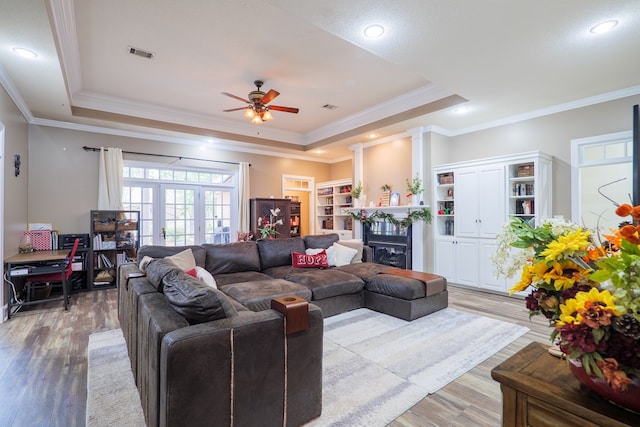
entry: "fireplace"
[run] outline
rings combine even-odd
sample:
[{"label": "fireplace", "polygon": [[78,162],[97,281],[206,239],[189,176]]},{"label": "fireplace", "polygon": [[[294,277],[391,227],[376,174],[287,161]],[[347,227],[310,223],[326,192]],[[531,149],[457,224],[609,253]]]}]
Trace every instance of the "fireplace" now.
[{"label": "fireplace", "polygon": [[379,221],[371,225],[363,224],[363,243],[372,248],[373,256],[372,262],[410,270],[412,267],[412,249],[411,240],[412,232],[411,225],[404,227],[396,226],[390,223]]}]

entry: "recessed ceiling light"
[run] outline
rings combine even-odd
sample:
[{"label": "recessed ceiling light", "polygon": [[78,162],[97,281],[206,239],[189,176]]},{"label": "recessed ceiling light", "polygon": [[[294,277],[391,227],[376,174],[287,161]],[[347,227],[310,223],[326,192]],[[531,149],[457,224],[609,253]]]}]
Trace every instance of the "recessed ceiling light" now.
[{"label": "recessed ceiling light", "polygon": [[32,58],[36,58],[38,56],[37,53],[31,50],[24,48],[18,47],[16,47],[12,49],[14,53],[22,57],[32,59]]},{"label": "recessed ceiling light", "polygon": [[378,135],[375,133],[370,133],[369,132],[368,137],[372,139],[377,137]]},{"label": "recessed ceiling light", "polygon": [[369,38],[375,39],[381,37],[385,31],[384,27],[382,25],[378,24],[368,25],[364,30],[364,35]]},{"label": "recessed ceiling light", "polygon": [[469,108],[467,107],[458,107],[453,110],[454,113],[459,114],[463,114],[468,112],[469,110]]},{"label": "recessed ceiling light", "polygon": [[616,20],[607,20],[596,25],[590,29],[590,32],[596,34],[600,34],[608,31],[612,29],[618,25],[618,21]]}]

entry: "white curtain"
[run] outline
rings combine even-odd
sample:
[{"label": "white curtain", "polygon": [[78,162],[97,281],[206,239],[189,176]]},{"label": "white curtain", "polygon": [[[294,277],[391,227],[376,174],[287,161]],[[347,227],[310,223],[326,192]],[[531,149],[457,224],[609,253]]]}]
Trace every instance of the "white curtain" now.
[{"label": "white curtain", "polygon": [[98,204],[98,209],[103,210],[122,210],[123,165],[122,150],[119,148],[109,147],[105,150],[102,146],[100,150],[99,173]]},{"label": "white curtain", "polygon": [[249,167],[249,163],[245,162],[240,162],[239,167],[239,232],[246,233],[250,231],[250,217],[249,208],[250,186]]}]

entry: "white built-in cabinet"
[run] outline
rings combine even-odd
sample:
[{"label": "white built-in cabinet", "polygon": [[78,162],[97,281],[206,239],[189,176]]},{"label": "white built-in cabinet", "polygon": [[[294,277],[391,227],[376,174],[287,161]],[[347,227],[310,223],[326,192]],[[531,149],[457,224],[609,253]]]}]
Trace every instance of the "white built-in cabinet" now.
[{"label": "white built-in cabinet", "polygon": [[552,177],[552,157],[540,152],[531,152],[521,154],[442,165],[434,168],[433,208],[435,217],[434,226],[434,265],[435,273],[442,275],[451,283],[491,291],[503,293],[514,284],[504,279],[495,277],[491,257],[496,251],[496,237],[510,216],[517,216],[533,225],[552,215],[551,207],[552,195],[551,181]]},{"label": "white built-in cabinet", "polygon": [[338,180],[318,183],[315,188],[316,192],[316,216],[316,225],[315,229],[318,234],[324,234],[335,233],[339,235],[341,239],[351,239],[353,236],[353,221],[347,209],[353,207],[351,194],[352,184],[352,179]]}]

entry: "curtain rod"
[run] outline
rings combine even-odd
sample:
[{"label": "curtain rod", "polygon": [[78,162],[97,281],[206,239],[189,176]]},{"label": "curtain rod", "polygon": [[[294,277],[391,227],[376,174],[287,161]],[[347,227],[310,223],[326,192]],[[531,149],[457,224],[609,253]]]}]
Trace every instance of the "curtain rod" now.
[{"label": "curtain rod", "polygon": [[[180,160],[193,160],[213,162],[222,163],[226,164],[239,165],[239,162],[233,162],[207,159],[188,157],[185,156],[169,155],[154,153],[147,153],[141,152],[127,151],[123,150],[122,152],[126,154],[130,154],[150,156],[161,157],[174,158]],[[86,151],[91,151],[95,152],[100,151],[100,148],[95,147],[83,146],[82,148]],[[105,148],[105,152],[109,150]],[[251,166],[251,164],[248,165]]]}]

